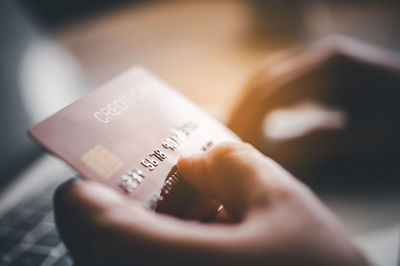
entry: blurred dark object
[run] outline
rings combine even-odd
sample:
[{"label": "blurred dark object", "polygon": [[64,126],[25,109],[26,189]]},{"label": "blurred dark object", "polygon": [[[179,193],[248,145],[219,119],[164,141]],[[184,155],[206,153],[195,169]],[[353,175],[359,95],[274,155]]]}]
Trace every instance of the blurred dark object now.
[{"label": "blurred dark object", "polygon": [[319,186],[333,186],[338,183],[344,189],[343,180],[349,189],[354,189],[353,184],[361,188],[379,188],[390,189],[390,185],[399,183],[398,151],[400,150],[400,57],[387,51],[348,38],[333,37],[304,48],[296,49],[270,57],[248,84],[245,94],[231,116],[229,127],[246,141],[254,145],[264,153],[276,160],[297,176]]},{"label": "blurred dark object", "polygon": [[306,34],[306,24],[304,18],[309,8],[315,2],[312,0],[273,0],[267,1],[257,0],[253,0],[255,30],[254,35],[261,39],[265,38],[268,43],[274,43],[279,44],[302,40],[307,37]]},{"label": "blurred dark object", "polygon": [[87,1],[77,0],[60,1],[42,0],[36,0],[32,1],[28,0],[17,0],[42,26],[49,28],[54,28],[78,20],[86,18],[89,16],[94,15],[100,12],[108,10],[129,3],[142,2],[145,0],[91,0]]},{"label": "blurred dark object", "polygon": [[294,43],[318,39],[333,34],[340,34],[353,36],[370,42],[389,47],[400,48],[400,17],[398,13],[400,2],[395,0],[384,0],[386,1],[372,0],[361,1],[357,0],[272,0],[268,1],[258,0],[252,0],[253,25],[253,33],[254,43],[261,45],[269,45],[279,48],[283,46],[292,46]]}]

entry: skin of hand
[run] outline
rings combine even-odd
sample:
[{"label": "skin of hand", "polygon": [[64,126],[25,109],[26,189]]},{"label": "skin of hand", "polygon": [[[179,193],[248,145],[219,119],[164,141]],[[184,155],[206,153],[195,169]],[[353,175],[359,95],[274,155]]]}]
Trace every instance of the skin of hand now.
[{"label": "skin of hand", "polygon": [[[400,106],[398,102],[400,95],[400,57],[395,53],[348,37],[334,36],[299,47],[280,52],[267,58],[246,85],[237,105],[231,113],[228,126],[245,141],[250,143],[263,153],[274,159],[286,169],[302,180],[312,179],[312,175],[327,180],[343,180],[347,186],[350,180],[359,180],[358,188],[370,182],[374,188],[378,185],[375,178],[379,177],[382,188],[386,189],[384,178],[390,183],[398,179],[399,173],[397,161],[400,142],[398,137],[400,133]],[[345,113],[345,126],[341,129],[321,128],[301,136],[280,140],[273,139],[265,134],[264,119],[275,110],[288,108],[294,105],[310,101],[331,109],[339,109]],[[383,171],[387,174],[383,178],[378,173]]]},{"label": "skin of hand", "polygon": [[152,212],[144,208],[140,203],[96,182],[74,180],[68,181],[58,188],[54,197],[56,222],[60,233],[66,245],[77,265],[310,265],[368,265],[368,263],[347,238],[337,220],[309,189],[280,166],[248,144],[235,142],[220,144],[207,152],[179,159],[177,167],[186,181],[207,198],[217,200],[224,206],[225,210],[236,221],[232,223],[206,223],[184,220],[167,215]]}]

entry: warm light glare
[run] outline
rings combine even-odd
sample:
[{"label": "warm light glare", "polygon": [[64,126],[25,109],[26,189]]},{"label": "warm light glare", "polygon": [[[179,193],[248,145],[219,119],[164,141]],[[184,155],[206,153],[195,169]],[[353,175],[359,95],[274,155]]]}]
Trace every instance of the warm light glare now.
[{"label": "warm light glare", "polygon": [[263,126],[264,135],[271,139],[281,140],[300,137],[308,134],[314,131],[324,129],[331,129],[336,130],[343,129],[346,125],[347,118],[345,113],[342,109],[328,108],[323,106],[315,102],[308,101],[285,108],[273,111],[265,116]]}]

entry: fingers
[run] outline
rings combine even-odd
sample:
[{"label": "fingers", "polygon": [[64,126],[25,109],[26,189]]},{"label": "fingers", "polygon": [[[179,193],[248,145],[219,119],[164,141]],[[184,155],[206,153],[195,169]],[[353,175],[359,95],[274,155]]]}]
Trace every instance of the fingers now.
[{"label": "fingers", "polygon": [[[143,208],[141,204],[99,183],[91,182],[69,181],[58,189],[55,195],[55,212],[57,225],[67,246],[78,265],[176,265],[265,265],[267,261],[272,265],[283,265],[289,263],[303,265],[324,265],[333,258],[333,265],[351,265],[347,263],[335,263],[345,257],[341,254],[350,249],[331,222],[322,205],[309,193],[302,196],[302,200],[292,197],[289,201],[285,201],[289,190],[298,195],[296,181],[278,165],[248,145],[241,143],[225,143],[204,154],[179,160],[178,167],[186,181],[207,197],[214,198],[224,204],[229,214],[240,218],[252,210],[263,210],[264,214],[260,216],[254,215],[240,223],[225,225],[206,225],[195,222],[190,222],[155,213]],[[315,257],[315,250],[322,254],[321,261],[308,259]],[[325,250],[340,250],[330,254]]]},{"label": "fingers", "polygon": [[[236,246],[246,233],[240,227],[235,229],[231,226],[221,225],[206,225],[195,222],[190,222],[155,213],[143,208],[137,201],[132,200],[105,186],[94,182],[72,180],[61,186],[55,194],[55,210],[56,222],[60,233],[67,247],[76,261],[83,265],[109,265],[113,263],[120,265],[128,265],[132,263],[132,257],[138,262],[142,261],[147,263],[152,259],[172,261],[189,261],[194,257],[215,252],[225,253],[220,247]],[[200,257],[197,261],[202,261]]]},{"label": "fingers", "polygon": [[186,181],[202,194],[207,197],[218,200],[234,218],[241,219],[251,209],[268,204],[268,200],[271,188],[288,181],[287,173],[248,144],[240,143],[225,143],[218,146],[208,152],[190,157],[180,159],[177,166]]},{"label": "fingers", "polygon": [[205,197],[198,197],[188,208],[184,213],[179,215],[179,218],[193,220],[201,221],[205,222],[209,220],[217,214],[217,211],[221,205],[218,201],[209,199]]},{"label": "fingers", "polygon": [[[307,101],[315,101],[331,105],[334,100],[337,105],[338,95],[342,94],[333,79],[338,72],[333,70],[339,66],[349,64],[350,57],[343,55],[344,45],[342,41],[331,39],[325,41],[316,43],[305,47],[301,47],[287,51],[285,56],[281,55],[270,63],[261,66],[257,74],[247,82],[245,93],[240,103],[236,107],[232,113],[228,125],[235,132],[244,140],[249,142],[258,147],[263,143],[262,130],[262,124],[266,114],[272,111],[280,108],[284,108]],[[347,93],[352,90],[346,90],[343,92]]]},{"label": "fingers", "polygon": [[[232,224],[204,224],[182,220],[152,212],[146,209],[137,201],[123,195],[101,184],[95,182],[74,180],[66,183],[58,189],[54,198],[56,222],[61,235],[70,252],[77,262],[83,265],[128,265],[133,262],[160,263],[167,261],[186,263],[194,261],[205,264],[208,258],[218,262],[217,253],[225,263],[227,258],[235,256],[235,262],[248,259],[247,255],[252,246],[243,247],[243,243],[251,243],[248,240],[259,235],[259,226],[264,226],[265,222],[254,223],[257,216],[253,215],[253,219],[245,219],[244,222]],[[228,143],[219,146],[209,152],[195,158],[181,159],[178,164],[179,169],[190,184],[202,193],[204,197],[216,199],[224,205],[229,214],[218,217],[217,221],[230,216],[241,219],[252,210],[267,213],[267,207],[278,191],[292,182],[281,168],[247,144]]]}]

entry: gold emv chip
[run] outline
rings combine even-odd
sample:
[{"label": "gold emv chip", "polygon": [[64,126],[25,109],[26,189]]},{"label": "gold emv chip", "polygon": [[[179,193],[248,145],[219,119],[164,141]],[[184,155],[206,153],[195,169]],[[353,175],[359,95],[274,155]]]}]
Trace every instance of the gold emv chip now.
[{"label": "gold emv chip", "polygon": [[98,145],[91,149],[83,155],[81,157],[82,162],[98,175],[104,178],[109,178],[118,170],[124,165],[124,162],[120,159],[114,154],[101,145]]}]

